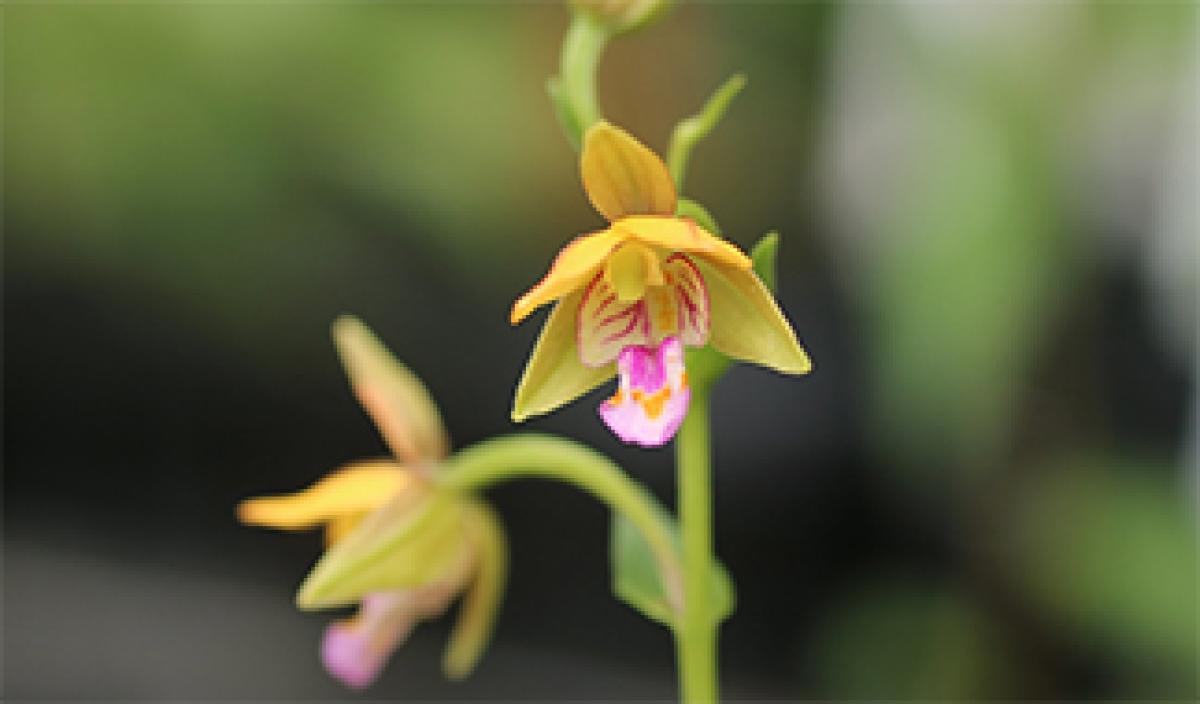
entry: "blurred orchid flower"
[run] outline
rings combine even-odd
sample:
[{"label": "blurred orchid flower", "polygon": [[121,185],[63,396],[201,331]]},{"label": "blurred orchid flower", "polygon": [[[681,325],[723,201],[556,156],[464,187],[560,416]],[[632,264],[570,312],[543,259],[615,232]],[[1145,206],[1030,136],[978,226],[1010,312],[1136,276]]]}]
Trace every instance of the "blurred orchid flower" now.
[{"label": "blurred orchid flower", "polygon": [[288,495],[250,499],[239,504],[238,517],[244,523],[288,530],[324,527],[328,549],[299,590],[296,603],[304,610],[360,604],[355,616],[329,625],[320,652],[327,671],[350,688],[361,689],[373,683],[391,654],[419,621],[440,615],[459,594],[466,593],[443,663],[447,675],[457,679],[470,673],[488,639],[503,589],[506,570],[506,541],[492,510],[468,494],[442,488],[432,480],[450,445],[438,411],[422,382],[391,355],[366,326],[353,317],[342,317],[332,326],[335,344],[355,393],[395,455],[395,459],[358,462],[339,469],[303,491]]},{"label": "blurred orchid flower", "polygon": [[694,220],[676,215],[678,203],[674,184],[663,160],[628,133],[606,122],[597,122],[585,133],[580,161],[583,184],[591,204],[611,223],[607,229],[577,237],[560,251],[544,278],[515,302],[509,319],[515,325],[542,305],[557,302],[540,335],[517,390],[512,414],[515,422],[549,412],[619,374],[618,391],[598,408],[602,419],[622,441],[648,447],[659,447],[671,439],[687,413],[690,397],[683,352],[685,346],[700,347],[708,344],[726,355],[791,374],[807,374],[812,365],[774,299],[753,270],[751,260],[734,245],[702,228]]}]

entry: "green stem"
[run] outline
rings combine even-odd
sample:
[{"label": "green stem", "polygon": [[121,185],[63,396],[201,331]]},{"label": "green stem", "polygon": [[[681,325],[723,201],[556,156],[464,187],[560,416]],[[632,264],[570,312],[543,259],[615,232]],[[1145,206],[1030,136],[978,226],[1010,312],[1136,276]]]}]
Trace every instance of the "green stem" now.
[{"label": "green stem", "polygon": [[689,411],[676,437],[677,482],[679,494],[679,512],[684,568],[684,610],[676,631],[676,640],[681,700],[690,704],[716,702],[718,695],[717,668],[717,621],[714,616],[710,591],[713,556],[711,479],[711,462],[708,387],[694,388]]},{"label": "green stem", "polygon": [[539,477],[563,481],[583,489],[628,519],[642,534],[659,564],[665,593],[674,608],[680,609],[684,598],[680,586],[682,569],[671,537],[655,499],[608,458],[586,447],[565,439],[533,433],[499,437],[479,443],[453,455],[444,462],[437,479],[442,485],[469,492],[505,480],[521,477]]},{"label": "green stem", "polygon": [[582,140],[582,136],[590,126],[602,118],[596,88],[596,78],[599,61],[611,36],[611,31],[587,12],[574,12],[562,45],[559,76],[550,81],[548,88],[562,123],[574,147],[578,149]]}]

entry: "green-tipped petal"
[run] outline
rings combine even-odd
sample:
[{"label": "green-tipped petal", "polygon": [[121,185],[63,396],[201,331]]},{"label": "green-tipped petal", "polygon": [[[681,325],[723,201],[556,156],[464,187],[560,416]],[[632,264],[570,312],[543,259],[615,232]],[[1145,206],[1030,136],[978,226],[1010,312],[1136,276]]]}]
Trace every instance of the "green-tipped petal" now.
[{"label": "green-tipped petal", "polygon": [[585,367],[580,360],[576,340],[576,317],[583,292],[576,292],[558,302],[548,318],[531,355],[517,389],[512,412],[513,421],[520,422],[537,415],[547,413],[585,393],[616,375],[615,366],[610,364],[597,368]]},{"label": "green-tipped petal", "polygon": [[696,261],[708,287],[711,309],[710,344],[719,351],[733,358],[761,365],[789,374],[806,374],[812,369],[811,362],[799,343],[790,325],[779,309],[772,295],[753,271],[720,265],[696,256]]},{"label": "green-tipped petal", "polygon": [[413,487],[402,492],[387,504],[368,516],[349,534],[326,552],[302,584],[296,598],[297,605],[302,609],[318,609],[352,604],[370,592],[414,588],[455,581],[471,568],[473,553],[469,536],[464,526],[464,502],[455,495],[431,492],[428,487]]},{"label": "green-tipped petal", "polygon": [[416,465],[438,460],[446,456],[450,444],[442,419],[430,394],[417,376],[395,358],[364,323],[354,316],[342,315],[332,324],[332,335],[341,361],[356,395],[391,450],[407,464]]},{"label": "green-tipped petal", "polygon": [[470,674],[490,639],[506,582],[508,557],[504,531],[494,513],[487,506],[477,502],[467,510],[478,553],[478,562],[473,582],[463,601],[443,659],[443,669],[447,677],[456,681]]}]

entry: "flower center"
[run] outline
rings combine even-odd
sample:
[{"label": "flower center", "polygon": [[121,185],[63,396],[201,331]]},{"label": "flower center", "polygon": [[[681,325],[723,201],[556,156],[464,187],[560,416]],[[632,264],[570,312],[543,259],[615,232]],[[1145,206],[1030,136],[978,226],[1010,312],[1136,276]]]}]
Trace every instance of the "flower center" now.
[{"label": "flower center", "polygon": [[660,286],[664,283],[663,274],[657,255],[651,248],[636,242],[627,242],[610,255],[607,261],[604,274],[607,283],[611,286],[620,302],[627,303],[639,300],[643,297],[648,286]]},{"label": "flower center", "polygon": [[685,345],[700,346],[706,343],[709,329],[709,305],[707,289],[699,271],[687,256],[679,253],[672,254],[659,263],[659,255],[652,248],[636,243],[627,243],[610,256],[604,270],[596,275],[582,296],[577,311],[577,344],[580,361],[589,368],[603,366],[617,359],[622,349],[631,346],[656,346],[672,335]]}]

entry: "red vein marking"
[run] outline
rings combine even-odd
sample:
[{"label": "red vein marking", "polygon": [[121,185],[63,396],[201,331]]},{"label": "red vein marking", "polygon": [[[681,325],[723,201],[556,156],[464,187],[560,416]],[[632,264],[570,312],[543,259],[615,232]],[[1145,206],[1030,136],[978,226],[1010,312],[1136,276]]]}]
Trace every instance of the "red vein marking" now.
[{"label": "red vein marking", "polygon": [[[607,343],[612,342],[624,337],[633,331],[639,320],[640,316],[635,315],[622,330],[603,339],[603,343]],[[640,309],[640,304],[631,308],[630,310]]]},{"label": "red vein marking", "polygon": [[634,304],[619,312],[610,315],[599,322],[596,327],[600,328],[604,327],[624,318],[629,315],[636,314],[638,305]]}]

